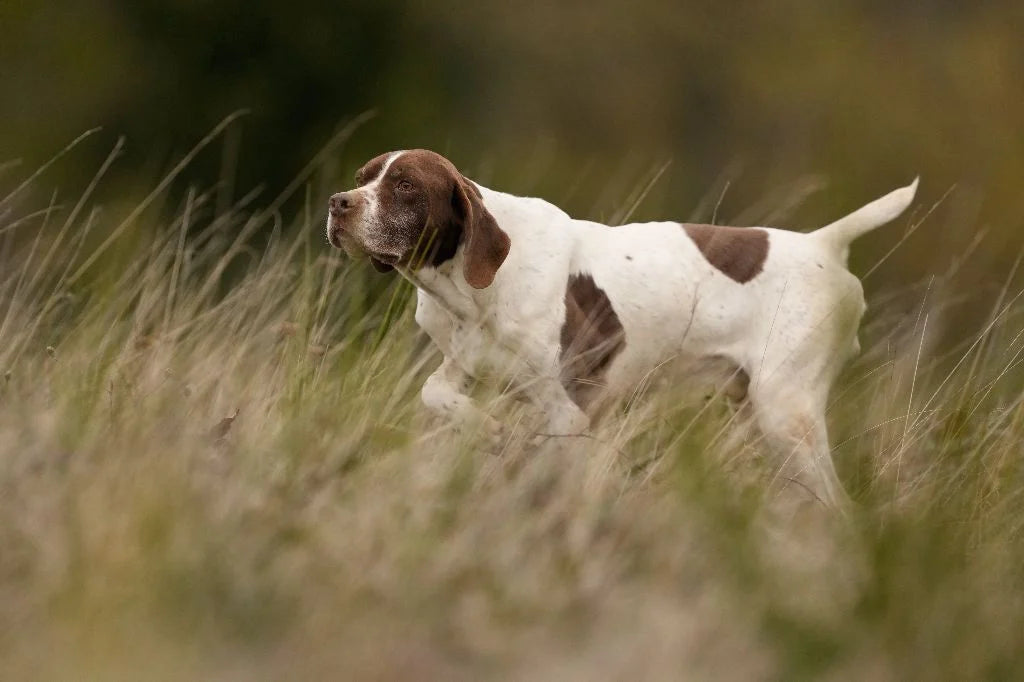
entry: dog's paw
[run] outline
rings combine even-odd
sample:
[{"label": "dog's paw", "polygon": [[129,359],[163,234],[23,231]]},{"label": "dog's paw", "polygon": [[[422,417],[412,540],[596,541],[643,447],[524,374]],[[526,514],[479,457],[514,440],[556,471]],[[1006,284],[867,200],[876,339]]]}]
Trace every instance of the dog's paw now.
[{"label": "dog's paw", "polygon": [[485,442],[489,448],[500,452],[508,441],[510,436],[507,428],[499,421],[491,417],[487,416],[481,425],[480,432]]}]

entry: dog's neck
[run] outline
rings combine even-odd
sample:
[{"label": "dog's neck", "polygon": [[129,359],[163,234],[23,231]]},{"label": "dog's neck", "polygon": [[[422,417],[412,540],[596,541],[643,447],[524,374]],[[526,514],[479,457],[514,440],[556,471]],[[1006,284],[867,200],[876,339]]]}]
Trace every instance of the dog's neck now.
[{"label": "dog's neck", "polygon": [[499,225],[511,237],[514,249],[517,237],[524,237],[537,230],[539,225],[543,229],[554,228],[557,222],[571,219],[564,211],[544,199],[519,196],[491,189],[476,183],[481,192],[484,205]]},{"label": "dog's neck", "polygon": [[396,268],[402,276],[423,292],[428,295],[457,319],[464,322],[479,321],[483,316],[481,303],[478,293],[466,281],[462,271],[463,249],[461,244],[454,257],[438,266],[426,266],[416,269],[405,267]]}]

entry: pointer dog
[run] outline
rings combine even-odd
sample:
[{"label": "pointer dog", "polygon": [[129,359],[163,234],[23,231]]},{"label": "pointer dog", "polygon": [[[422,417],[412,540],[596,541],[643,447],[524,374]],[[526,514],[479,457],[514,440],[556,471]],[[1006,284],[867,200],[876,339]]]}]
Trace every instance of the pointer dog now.
[{"label": "pointer dog", "polygon": [[917,180],[812,233],[654,221],[613,227],[573,218],[543,199],[519,197],[485,188],[467,179],[444,157],[426,150],[390,152],[372,159],[356,173],[356,188],[330,197],[327,239],[353,256],[367,255],[378,271],[396,270],[418,287],[416,320],[445,356],[422,388],[423,403],[458,422],[481,422],[497,434],[501,427],[466,395],[470,379],[513,378],[546,417],[549,434],[580,434],[610,400],[628,395],[655,369],[670,361],[715,374],[727,395],[748,401],[759,429],[803,484],[829,506],[840,506],[846,498],[831,461],[824,410],[830,387],[842,365],[860,350],[856,334],[865,306],[860,281],[845,268],[850,242],[898,216],[913,201]]}]

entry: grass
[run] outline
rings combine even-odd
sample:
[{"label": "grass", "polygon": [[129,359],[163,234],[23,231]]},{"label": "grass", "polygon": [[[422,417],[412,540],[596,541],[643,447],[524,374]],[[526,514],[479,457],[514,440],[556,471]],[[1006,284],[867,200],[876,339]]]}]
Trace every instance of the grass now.
[{"label": "grass", "polygon": [[[499,455],[426,416],[418,404],[418,387],[440,359],[414,330],[409,286],[342,259],[323,243],[319,211],[307,206],[286,230],[276,210],[257,209],[251,195],[219,211],[216,189],[190,191],[163,224],[150,217],[158,192],[121,221],[109,218],[84,195],[73,204],[34,211],[20,195],[0,199],[0,670],[3,679],[1006,679],[1024,676],[1024,501],[1022,376],[1024,307],[1011,283],[995,301],[972,301],[993,311],[986,327],[962,333],[960,346],[932,348],[933,330],[955,322],[954,279],[925,283],[873,303],[862,337],[865,350],[836,387],[829,416],[839,473],[858,504],[848,524],[766,492],[774,464],[753,435],[733,432],[730,411],[717,401],[687,407],[671,388],[654,391],[572,446],[530,446],[531,414],[485,391],[480,398],[518,427]],[[272,236],[257,247],[251,236],[269,224]]]}]

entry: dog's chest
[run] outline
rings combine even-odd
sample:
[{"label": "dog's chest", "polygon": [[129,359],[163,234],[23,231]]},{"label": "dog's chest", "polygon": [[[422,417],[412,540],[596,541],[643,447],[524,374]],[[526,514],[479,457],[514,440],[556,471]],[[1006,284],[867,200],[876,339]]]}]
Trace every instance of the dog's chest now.
[{"label": "dog's chest", "polygon": [[427,294],[420,292],[417,300],[416,321],[446,357],[453,359],[465,372],[479,379],[512,378],[526,369],[521,359],[496,341],[494,333],[486,321],[468,318],[443,308]]}]

